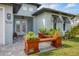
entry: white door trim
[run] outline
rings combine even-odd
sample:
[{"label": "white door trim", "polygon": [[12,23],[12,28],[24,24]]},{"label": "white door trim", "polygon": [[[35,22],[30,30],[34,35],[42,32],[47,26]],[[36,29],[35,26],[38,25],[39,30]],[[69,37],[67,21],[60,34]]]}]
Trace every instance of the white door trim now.
[{"label": "white door trim", "polygon": [[3,17],[3,37],[4,35],[3,40],[3,45],[5,45],[5,8],[3,7],[0,7],[1,8],[2,8],[3,12],[2,10],[3,15],[2,13]]}]

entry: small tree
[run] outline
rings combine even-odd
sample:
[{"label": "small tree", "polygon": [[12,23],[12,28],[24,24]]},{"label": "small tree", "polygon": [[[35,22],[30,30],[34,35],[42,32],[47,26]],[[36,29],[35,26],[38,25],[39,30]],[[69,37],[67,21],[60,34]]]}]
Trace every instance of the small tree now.
[{"label": "small tree", "polygon": [[79,23],[78,25],[74,27],[69,31],[68,30],[65,34],[65,37],[66,39],[76,37],[74,36],[79,35]]}]

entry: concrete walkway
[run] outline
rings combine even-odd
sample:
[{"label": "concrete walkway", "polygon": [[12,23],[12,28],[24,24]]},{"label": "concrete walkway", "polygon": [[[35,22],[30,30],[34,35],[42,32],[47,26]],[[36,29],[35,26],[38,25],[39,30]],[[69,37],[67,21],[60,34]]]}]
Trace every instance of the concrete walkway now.
[{"label": "concrete walkway", "polygon": [[0,46],[0,56],[24,56],[25,55],[24,50],[24,45],[23,40],[19,40],[21,39],[17,40],[14,44],[2,46]]},{"label": "concrete walkway", "polygon": [[[24,52],[24,43],[22,39],[23,38],[19,38],[19,39],[15,41],[15,43],[9,45],[1,46],[0,47],[0,56],[26,56]],[[39,47],[41,51],[38,53],[45,52],[46,51],[55,49],[53,46],[53,49],[50,45],[51,42],[42,42],[44,43],[40,43],[39,46]]]}]

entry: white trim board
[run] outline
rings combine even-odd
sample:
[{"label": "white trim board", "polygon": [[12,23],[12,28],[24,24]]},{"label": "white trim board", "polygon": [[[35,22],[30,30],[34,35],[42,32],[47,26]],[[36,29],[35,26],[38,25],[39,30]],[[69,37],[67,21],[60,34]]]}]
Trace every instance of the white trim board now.
[{"label": "white trim board", "polygon": [[0,7],[1,8],[2,8],[3,12],[2,10],[3,16],[3,45],[5,45],[5,8],[3,7]]}]

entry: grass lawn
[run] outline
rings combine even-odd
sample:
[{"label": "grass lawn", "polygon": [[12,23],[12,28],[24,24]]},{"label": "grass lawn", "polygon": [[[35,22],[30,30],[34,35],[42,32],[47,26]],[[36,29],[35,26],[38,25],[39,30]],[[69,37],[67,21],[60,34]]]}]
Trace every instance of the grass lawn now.
[{"label": "grass lawn", "polygon": [[49,51],[41,53],[31,54],[33,56],[79,56],[79,38],[78,37],[70,40],[63,40],[63,46],[60,48]]}]

